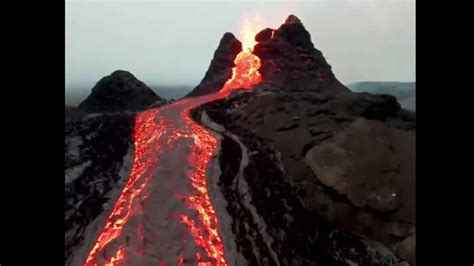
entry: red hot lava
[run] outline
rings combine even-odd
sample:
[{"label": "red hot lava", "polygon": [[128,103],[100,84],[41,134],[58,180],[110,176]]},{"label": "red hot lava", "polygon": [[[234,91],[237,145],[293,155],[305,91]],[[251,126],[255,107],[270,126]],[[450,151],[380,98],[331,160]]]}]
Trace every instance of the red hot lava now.
[{"label": "red hot lava", "polygon": [[[261,77],[259,73],[260,59],[253,54],[255,32],[244,28],[243,51],[237,55],[231,77],[218,93],[195,98],[184,99],[161,108],[149,110],[136,115],[134,135],[135,145],[134,160],[130,176],[105,223],[104,227],[88,255],[84,265],[133,265],[137,264],[174,265],[227,265],[222,240],[219,234],[217,217],[209,195],[206,174],[209,163],[216,151],[217,139],[210,131],[193,121],[188,114],[190,110],[204,103],[226,97],[232,89],[241,88],[249,89],[261,81]],[[169,226],[164,229],[158,229],[163,222]],[[183,153],[186,158],[179,158]],[[173,243],[177,238],[180,243]]]}]

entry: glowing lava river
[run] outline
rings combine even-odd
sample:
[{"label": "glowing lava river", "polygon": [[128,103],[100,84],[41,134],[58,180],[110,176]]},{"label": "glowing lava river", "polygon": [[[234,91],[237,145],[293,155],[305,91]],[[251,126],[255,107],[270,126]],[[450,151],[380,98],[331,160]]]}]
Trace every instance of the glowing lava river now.
[{"label": "glowing lava river", "polygon": [[212,158],[217,152],[217,139],[213,133],[192,120],[189,115],[190,110],[204,103],[226,97],[234,88],[250,88],[261,81],[261,77],[257,70],[260,66],[260,59],[252,54],[252,48],[245,48],[236,58],[232,76],[218,93],[194,98],[187,98],[165,106],[138,113],[135,119],[134,139],[135,143],[134,160],[130,176],[106,221],[85,259],[85,265],[227,265],[223,241],[218,229],[217,215],[208,192],[209,188],[206,176],[207,169]]}]

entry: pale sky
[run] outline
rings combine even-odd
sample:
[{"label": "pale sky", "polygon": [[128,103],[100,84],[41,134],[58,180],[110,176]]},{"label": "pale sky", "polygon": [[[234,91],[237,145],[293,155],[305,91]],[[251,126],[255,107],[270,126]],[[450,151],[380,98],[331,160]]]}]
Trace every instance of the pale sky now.
[{"label": "pale sky", "polygon": [[193,1],[92,1],[66,0],[66,95],[75,90],[84,90],[89,91],[100,78],[118,69],[128,70],[148,85],[197,85],[205,74],[220,39],[225,32],[232,32],[238,37],[241,24],[244,18],[260,17],[264,27],[278,28],[290,13],[299,17],[311,36],[316,48],[320,50],[332,67],[337,78],[344,84],[360,81],[415,81],[415,0],[369,0],[363,1],[335,0],[298,2],[294,1],[223,1],[215,2]]}]

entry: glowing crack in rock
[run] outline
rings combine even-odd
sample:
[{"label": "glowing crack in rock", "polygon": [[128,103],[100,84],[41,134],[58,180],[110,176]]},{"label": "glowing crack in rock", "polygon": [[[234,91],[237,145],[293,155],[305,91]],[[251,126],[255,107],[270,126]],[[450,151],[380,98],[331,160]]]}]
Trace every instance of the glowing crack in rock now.
[{"label": "glowing crack in rock", "polygon": [[249,89],[261,81],[261,77],[258,71],[260,64],[259,58],[252,53],[255,42],[256,28],[249,24],[242,29],[243,50],[235,58],[235,66],[232,70],[232,76],[218,93],[195,98],[184,99],[160,108],[148,110],[137,114],[135,120],[134,136],[135,144],[134,160],[130,176],[85,261],[85,265],[227,265],[222,240],[219,234],[217,217],[208,192],[206,173],[210,161],[215,154],[217,141],[213,134],[190,118],[189,111],[204,103],[226,97],[233,89],[240,88]]}]

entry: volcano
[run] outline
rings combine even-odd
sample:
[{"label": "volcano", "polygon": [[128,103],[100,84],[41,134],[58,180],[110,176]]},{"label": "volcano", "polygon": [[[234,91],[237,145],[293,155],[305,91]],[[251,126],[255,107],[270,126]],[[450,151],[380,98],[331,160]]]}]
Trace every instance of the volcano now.
[{"label": "volcano", "polygon": [[[115,188],[103,187],[96,194],[109,196],[100,213],[94,213],[94,219],[82,232],[83,242],[72,247],[67,265],[392,265],[396,262],[415,261],[408,246],[414,242],[413,202],[415,193],[411,189],[414,179],[413,166],[414,114],[402,109],[393,96],[351,92],[337,80],[329,65],[313,44],[310,36],[299,19],[291,14],[278,29],[267,29],[251,33],[255,38],[238,41],[232,33],[224,34],[202,82],[184,98],[176,102],[134,113],[133,134],[133,151],[126,153],[134,159],[129,164],[123,163],[120,171],[125,177]],[[365,230],[371,222],[384,229]],[[79,176],[72,182],[85,185]],[[396,240],[390,236],[398,228]],[[368,152],[364,147],[373,147],[373,153]]]},{"label": "volcano", "polygon": [[93,87],[90,95],[79,104],[78,109],[87,112],[110,112],[133,111],[140,111],[157,102],[163,102],[164,100],[153,92],[146,84],[136,78],[134,75],[127,71],[122,70],[118,70],[104,77]]}]

